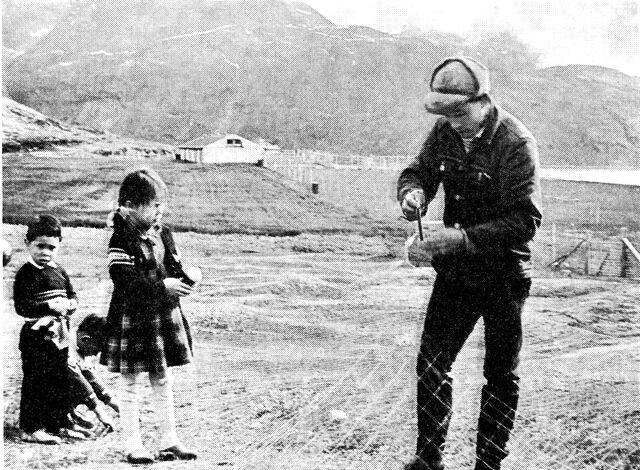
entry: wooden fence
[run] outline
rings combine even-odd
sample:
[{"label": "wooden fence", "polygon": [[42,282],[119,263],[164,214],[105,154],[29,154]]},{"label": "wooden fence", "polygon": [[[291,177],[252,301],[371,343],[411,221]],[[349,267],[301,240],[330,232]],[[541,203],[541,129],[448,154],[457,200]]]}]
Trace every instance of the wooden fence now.
[{"label": "wooden fence", "polygon": [[[364,162],[364,157],[347,157],[328,154],[293,152],[289,154],[282,153],[279,159],[265,160],[265,165],[281,173],[288,178],[305,184],[319,196],[339,206],[365,210],[373,216],[385,219],[399,219],[400,211],[395,192],[397,178],[406,161],[396,167],[397,160],[386,160],[390,167],[376,166],[360,166],[347,164],[351,162]],[[640,261],[636,257],[640,234],[620,234],[614,237],[607,237],[587,231],[565,230],[560,232],[554,222],[543,227],[534,244],[534,265],[540,268],[598,276],[608,276],[640,279]],[[573,214],[599,223],[602,212],[599,204],[581,206],[578,201],[571,204],[579,214]],[[430,205],[426,221],[442,220],[443,204],[442,189]],[[556,218],[551,213],[547,220],[564,220],[566,215],[560,214]]]},{"label": "wooden fence", "polygon": [[413,157],[400,155],[386,156],[342,155],[325,152],[306,150],[283,150],[276,152],[270,152],[265,155],[265,165],[276,168],[294,165],[338,168],[357,168],[389,170],[399,170],[404,167]]},{"label": "wooden fence", "polygon": [[589,231],[557,231],[556,224],[552,224],[551,228],[542,231],[541,235],[536,238],[533,255],[536,266],[555,270],[595,276],[620,277],[640,279],[640,256],[635,247],[640,239],[638,235],[632,236],[623,229],[619,235],[606,237],[601,236]]}]

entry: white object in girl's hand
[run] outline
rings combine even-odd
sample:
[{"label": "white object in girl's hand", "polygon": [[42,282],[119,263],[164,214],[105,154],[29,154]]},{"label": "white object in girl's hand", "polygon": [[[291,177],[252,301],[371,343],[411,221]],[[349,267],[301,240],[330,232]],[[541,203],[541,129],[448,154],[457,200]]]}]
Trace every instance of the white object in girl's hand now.
[{"label": "white object in girl's hand", "polygon": [[202,279],[202,273],[199,267],[188,267],[183,269],[183,271],[186,277],[187,278],[182,281],[192,286],[198,284]]}]

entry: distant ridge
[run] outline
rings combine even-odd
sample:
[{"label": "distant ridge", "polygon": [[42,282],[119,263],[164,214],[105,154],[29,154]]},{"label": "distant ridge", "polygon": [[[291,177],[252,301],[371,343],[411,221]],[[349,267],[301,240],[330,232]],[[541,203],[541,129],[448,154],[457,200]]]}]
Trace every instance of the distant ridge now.
[{"label": "distant ridge", "polygon": [[536,55],[514,37],[504,33],[472,46],[452,35],[405,32],[395,36],[364,27],[338,27],[305,3],[270,0],[208,2],[200,0],[89,0],[75,3],[67,16],[28,50],[5,66],[5,87],[12,98],[67,123],[75,122],[104,131],[174,144],[215,132],[235,133],[249,138],[264,137],[284,148],[312,148],[343,153],[392,155],[416,153],[432,121],[422,108],[426,77],[439,59],[460,52],[477,57],[491,67],[496,100],[525,123],[538,139],[543,165],[635,166],[640,159],[635,139],[640,98],[640,79],[601,67],[577,65],[536,69]]}]

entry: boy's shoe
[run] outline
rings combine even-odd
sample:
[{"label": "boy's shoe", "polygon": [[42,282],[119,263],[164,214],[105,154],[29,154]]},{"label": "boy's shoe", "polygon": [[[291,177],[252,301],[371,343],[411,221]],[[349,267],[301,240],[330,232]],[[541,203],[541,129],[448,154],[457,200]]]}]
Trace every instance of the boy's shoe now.
[{"label": "boy's shoe", "polygon": [[66,428],[60,428],[58,435],[63,438],[68,438],[82,440],[88,439],[86,435],[78,431],[72,429]]},{"label": "boy's shoe", "polygon": [[114,431],[114,429],[112,426],[108,425],[104,425],[104,427],[96,434],[100,437],[102,437]]},{"label": "boy's shoe", "polygon": [[118,413],[120,412],[120,407],[119,403],[116,399],[112,398],[111,398],[107,404],[110,407],[115,411]]},{"label": "boy's shoe", "polygon": [[69,415],[72,422],[73,422],[87,429],[93,429],[96,424],[83,414],[76,410],[73,410]]},{"label": "boy's shoe", "polygon": [[30,434],[25,432],[21,430],[20,435],[21,440],[27,442],[43,444],[61,444],[62,440],[57,436],[50,434],[42,428]]},{"label": "boy's shoe", "polygon": [[132,464],[149,464],[155,461],[154,457],[145,447],[141,447],[128,453],[126,457],[127,461]]},{"label": "boy's shoe", "polygon": [[159,451],[159,460],[167,461],[174,460],[193,460],[197,459],[197,455],[193,450],[189,450],[182,442],[165,449]]},{"label": "boy's shoe", "polygon": [[93,431],[85,428],[81,426],[74,422],[68,427],[71,430],[81,434],[87,438],[91,438],[95,437],[95,435]]},{"label": "boy's shoe", "polygon": [[102,424],[103,423],[106,427],[114,428],[114,424],[113,420],[106,410],[106,409],[102,404],[98,404],[94,410],[93,410],[96,416]]}]

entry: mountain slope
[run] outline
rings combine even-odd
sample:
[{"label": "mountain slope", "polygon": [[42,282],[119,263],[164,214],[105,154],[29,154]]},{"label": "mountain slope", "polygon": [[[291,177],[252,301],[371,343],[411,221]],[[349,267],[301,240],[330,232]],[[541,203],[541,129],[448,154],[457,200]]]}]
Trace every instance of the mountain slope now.
[{"label": "mountain slope", "polygon": [[287,179],[282,174],[265,168],[247,164],[194,165],[175,161],[170,146],[131,139],[66,125],[11,100],[3,97],[2,222],[24,224],[37,212],[52,212],[60,218],[64,225],[104,227],[110,204],[117,196],[118,185],[126,173],[139,166],[150,166],[158,170],[168,185],[170,194],[168,222],[178,230],[208,233],[235,233],[277,235],[293,235],[301,233],[359,233],[365,235],[401,233],[402,227],[372,217],[360,210],[335,205],[310,193],[310,187]]},{"label": "mountain slope", "polygon": [[117,136],[93,129],[64,124],[33,109],[2,96],[2,153],[11,152],[42,150],[56,151],[59,155],[98,156],[116,156],[120,155],[139,156],[173,155],[175,149],[169,145]]},{"label": "mountain slope", "polygon": [[577,66],[540,70],[534,68],[535,57],[517,39],[504,34],[472,46],[451,35],[389,35],[364,27],[337,27],[304,3],[274,0],[260,1],[151,0],[123,1],[94,0],[76,3],[65,22],[61,22],[28,51],[7,65],[6,87],[13,98],[57,118],[121,134],[175,143],[207,133],[234,132],[249,138],[264,137],[284,147],[303,147],[363,154],[399,154],[416,152],[432,119],[424,113],[421,103],[426,90],[425,77],[441,58],[461,51],[479,58],[492,67],[496,100],[524,121],[538,138],[544,164],[636,164],[639,152],[625,129],[632,129],[640,107],[640,79],[607,69]]}]

